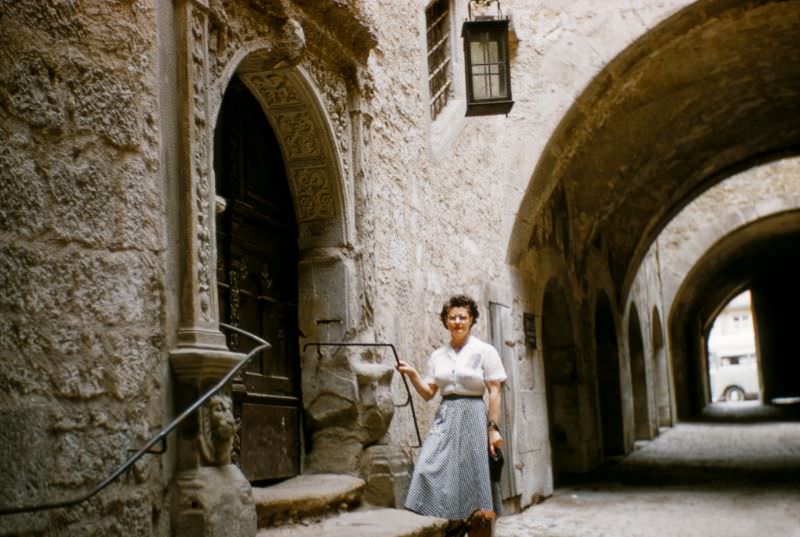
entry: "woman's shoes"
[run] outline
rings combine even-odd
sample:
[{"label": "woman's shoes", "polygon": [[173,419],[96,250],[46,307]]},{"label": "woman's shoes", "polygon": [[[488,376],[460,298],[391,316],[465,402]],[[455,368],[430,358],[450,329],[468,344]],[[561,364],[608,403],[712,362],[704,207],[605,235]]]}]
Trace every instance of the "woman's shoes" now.
[{"label": "woman's shoes", "polygon": [[464,537],[468,528],[467,522],[462,521],[451,521],[445,531],[445,537]]},{"label": "woman's shoes", "polygon": [[477,510],[471,514],[466,523],[466,529],[468,532],[469,537],[492,537],[492,525],[496,518],[496,512],[489,510]]},{"label": "woman's shoes", "polygon": [[492,533],[492,525],[496,518],[496,512],[489,510],[477,510],[470,515],[466,521],[451,521],[445,531],[445,537],[463,537],[468,534],[471,537],[491,537]]}]

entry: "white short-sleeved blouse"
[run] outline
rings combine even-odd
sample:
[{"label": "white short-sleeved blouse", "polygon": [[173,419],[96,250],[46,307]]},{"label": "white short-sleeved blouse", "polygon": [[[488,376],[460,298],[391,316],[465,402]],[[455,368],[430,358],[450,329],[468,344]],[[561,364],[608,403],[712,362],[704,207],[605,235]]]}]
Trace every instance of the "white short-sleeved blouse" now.
[{"label": "white short-sleeved blouse", "polygon": [[469,336],[468,341],[457,353],[449,344],[437,349],[431,354],[423,380],[427,383],[436,385],[442,395],[460,395],[479,396],[483,395],[486,381],[505,381],[507,377],[500,356],[493,346],[473,336]]}]

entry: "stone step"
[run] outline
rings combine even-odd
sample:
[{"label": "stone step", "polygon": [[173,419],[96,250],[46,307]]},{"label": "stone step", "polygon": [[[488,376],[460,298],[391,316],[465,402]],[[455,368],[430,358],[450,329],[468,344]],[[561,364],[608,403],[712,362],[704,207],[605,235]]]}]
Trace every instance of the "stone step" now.
[{"label": "stone step", "polygon": [[351,510],[360,505],[365,483],[362,479],[347,475],[329,474],[311,474],[298,476],[269,487],[254,487],[253,492],[256,508],[259,528],[268,528],[280,525],[308,521],[325,516],[331,513]]},{"label": "stone step", "polygon": [[256,537],[413,537],[443,537],[448,521],[444,519],[421,516],[406,510],[386,508],[366,508],[323,519],[313,523],[289,525],[259,530]]}]

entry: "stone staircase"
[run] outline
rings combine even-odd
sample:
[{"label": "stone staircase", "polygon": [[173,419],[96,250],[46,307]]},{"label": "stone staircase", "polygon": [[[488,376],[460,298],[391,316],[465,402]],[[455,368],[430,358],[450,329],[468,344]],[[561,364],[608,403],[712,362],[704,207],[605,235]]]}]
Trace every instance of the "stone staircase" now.
[{"label": "stone staircase", "polygon": [[443,537],[447,520],[421,516],[405,510],[370,506],[363,503],[362,497],[366,482],[353,476],[329,474],[299,476],[268,488],[254,487],[253,492],[256,505],[259,529],[256,537]]}]

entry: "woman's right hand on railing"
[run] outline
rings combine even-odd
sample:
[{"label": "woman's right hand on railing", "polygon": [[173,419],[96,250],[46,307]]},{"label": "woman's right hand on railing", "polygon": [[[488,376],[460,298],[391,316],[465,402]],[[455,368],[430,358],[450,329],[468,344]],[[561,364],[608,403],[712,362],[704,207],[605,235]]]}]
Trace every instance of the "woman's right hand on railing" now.
[{"label": "woman's right hand on railing", "polygon": [[396,368],[400,373],[408,377],[421,397],[427,401],[434,397],[438,387],[434,384],[426,384],[416,369],[405,361],[399,360]]},{"label": "woman's right hand on railing", "polygon": [[403,360],[399,360],[397,366],[396,364],[396,369],[402,374],[407,375],[411,378],[420,376],[415,368]]}]

